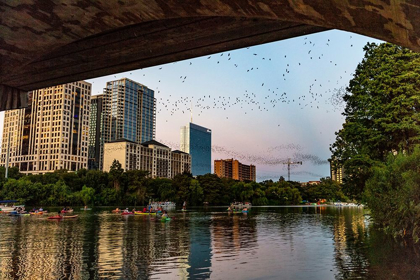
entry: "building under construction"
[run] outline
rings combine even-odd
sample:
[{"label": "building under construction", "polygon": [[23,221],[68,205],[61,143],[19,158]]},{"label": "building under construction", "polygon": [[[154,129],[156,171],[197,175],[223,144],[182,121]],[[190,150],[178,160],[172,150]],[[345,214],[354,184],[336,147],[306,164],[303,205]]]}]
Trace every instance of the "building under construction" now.
[{"label": "building under construction", "polygon": [[231,178],[235,180],[243,181],[247,180],[252,181],[256,181],[256,167],[253,165],[246,165],[241,163],[237,160],[231,159],[224,160],[214,160],[214,172],[218,177],[223,178]]}]

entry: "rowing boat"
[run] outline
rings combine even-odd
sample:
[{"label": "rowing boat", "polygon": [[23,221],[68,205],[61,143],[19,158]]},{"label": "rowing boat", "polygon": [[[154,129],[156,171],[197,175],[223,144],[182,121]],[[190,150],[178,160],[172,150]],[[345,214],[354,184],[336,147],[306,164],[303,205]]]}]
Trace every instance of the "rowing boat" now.
[{"label": "rowing boat", "polygon": [[156,215],[156,213],[155,212],[149,213],[151,212],[147,212],[135,211],[134,214],[137,215]]},{"label": "rowing boat", "polygon": [[77,218],[78,216],[79,215],[65,216],[57,215],[55,216],[51,216],[47,218],[50,219],[68,219]]}]

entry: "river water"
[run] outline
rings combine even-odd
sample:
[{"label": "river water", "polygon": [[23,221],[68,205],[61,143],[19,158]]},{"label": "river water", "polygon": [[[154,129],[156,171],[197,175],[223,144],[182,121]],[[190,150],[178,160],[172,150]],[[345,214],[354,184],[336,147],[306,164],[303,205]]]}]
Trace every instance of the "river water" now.
[{"label": "river water", "polygon": [[111,213],[110,208],[100,208],[89,211],[79,211],[77,220],[49,221],[45,216],[15,217],[0,215],[0,279],[198,279],[420,279],[420,255],[418,248],[394,241],[374,229],[365,210],[359,208],[319,207],[253,207],[248,214],[228,214],[225,208],[202,208],[192,209],[187,212],[174,211],[169,213],[173,220],[165,223],[148,216],[123,216]]}]

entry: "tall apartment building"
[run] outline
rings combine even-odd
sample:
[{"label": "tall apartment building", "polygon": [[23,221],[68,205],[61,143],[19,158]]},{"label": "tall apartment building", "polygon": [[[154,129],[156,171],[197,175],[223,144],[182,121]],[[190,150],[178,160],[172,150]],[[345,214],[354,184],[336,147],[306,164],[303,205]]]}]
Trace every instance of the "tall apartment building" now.
[{"label": "tall apartment building", "polygon": [[223,178],[230,178],[236,180],[242,181],[247,180],[252,181],[256,181],[256,167],[253,165],[246,165],[241,163],[237,160],[231,159],[224,160],[214,160],[214,172],[218,177]]},{"label": "tall apartment building", "polygon": [[[156,105],[156,100],[154,97],[154,91],[143,85],[124,77],[123,79],[107,82],[104,92],[103,103],[103,123],[102,130],[101,149],[104,143],[124,139],[137,143],[141,143],[155,139]],[[101,157],[100,169],[102,169],[103,152],[101,152]]]},{"label": "tall apartment building", "polygon": [[102,130],[103,124],[102,120],[103,118],[103,103],[104,95],[103,94],[99,95],[93,96],[91,98],[90,112],[89,129],[88,159],[88,170],[95,169],[95,170],[99,169],[100,162],[101,140],[101,136],[103,129]]},{"label": "tall apartment building", "polygon": [[337,182],[341,184],[342,182],[343,184],[343,179],[345,175],[344,172],[344,167],[340,165],[336,162],[332,160],[328,160],[330,161],[330,175],[332,180]]},{"label": "tall apartment building", "polygon": [[206,128],[192,123],[190,123],[186,126],[181,127],[180,139],[180,150],[191,155],[191,165],[192,163],[191,171],[193,176],[202,175],[206,174],[211,173],[211,129]]},{"label": "tall apartment building", "polygon": [[176,175],[185,172],[190,172],[191,168],[191,158],[189,154],[179,151],[172,151],[169,147],[154,140],[148,141],[141,144],[124,140],[117,140],[104,144],[104,171],[109,171],[114,160],[118,160],[124,170],[142,170],[150,172],[150,176],[154,178],[158,177],[163,178],[172,178]]},{"label": "tall apartment building", "polygon": [[60,169],[66,169],[72,171],[76,171],[82,168],[87,168],[88,150],[88,138],[89,110],[91,94],[91,83],[80,81],[32,91],[29,95],[29,104],[28,108],[9,111],[5,112],[2,147],[0,160],[2,165],[6,165],[6,156],[9,152],[9,166],[17,166],[22,173],[45,173]]}]

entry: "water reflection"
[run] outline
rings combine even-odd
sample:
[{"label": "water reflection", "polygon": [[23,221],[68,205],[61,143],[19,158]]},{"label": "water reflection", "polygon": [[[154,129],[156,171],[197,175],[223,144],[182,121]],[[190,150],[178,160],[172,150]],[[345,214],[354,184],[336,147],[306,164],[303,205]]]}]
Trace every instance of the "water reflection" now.
[{"label": "water reflection", "polygon": [[211,229],[211,216],[201,213],[197,213],[194,215],[185,213],[183,218],[185,219],[187,214],[189,216],[188,221],[190,240],[189,239],[190,244],[189,245],[190,247],[188,261],[188,268],[184,277],[189,276],[190,279],[208,279],[211,273],[210,269],[211,265],[212,251],[211,245],[212,241]]},{"label": "water reflection", "polygon": [[326,207],[254,207],[248,215],[226,213],[224,208],[199,209],[188,213],[172,212],[172,221],[166,223],[149,216],[121,216],[102,209],[89,213],[80,213],[78,220],[51,221],[42,216],[32,217],[18,217],[0,216],[0,279],[227,279],[420,279],[420,255],[418,247],[394,241],[374,229],[367,219],[363,209]]}]

